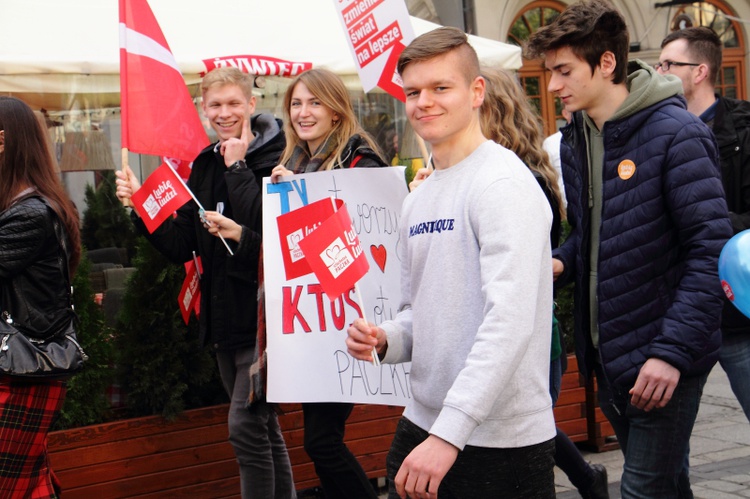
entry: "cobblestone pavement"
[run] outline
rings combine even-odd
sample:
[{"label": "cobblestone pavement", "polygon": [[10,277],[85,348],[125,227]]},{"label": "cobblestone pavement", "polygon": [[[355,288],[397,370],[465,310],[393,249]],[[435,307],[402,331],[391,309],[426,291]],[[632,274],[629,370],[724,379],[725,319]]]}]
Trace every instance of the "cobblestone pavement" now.
[{"label": "cobblestone pavement", "polygon": [[[711,373],[705,386],[700,408],[691,439],[691,483],[695,499],[715,499],[750,498],[750,424],[742,411],[731,390],[724,372],[718,364]],[[623,460],[621,450],[599,453],[584,453],[586,459],[593,463],[602,463],[607,467],[608,473],[610,497],[614,499],[620,497],[619,487]],[[572,499],[580,497],[562,472],[556,468],[556,489],[558,499]]]}]

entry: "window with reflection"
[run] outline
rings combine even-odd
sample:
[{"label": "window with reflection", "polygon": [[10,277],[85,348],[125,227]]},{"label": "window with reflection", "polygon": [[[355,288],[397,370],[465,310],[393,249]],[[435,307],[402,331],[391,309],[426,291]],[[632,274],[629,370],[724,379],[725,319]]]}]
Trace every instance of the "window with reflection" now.
[{"label": "window with reflection", "polygon": [[683,5],[674,9],[670,25],[672,31],[694,26],[702,26],[710,28],[718,35],[724,45],[722,66],[716,86],[716,91],[721,95],[734,98],[745,98],[744,71],[745,64],[744,47],[742,32],[738,23],[738,18],[729,7],[722,2],[709,0]]},{"label": "window with reflection", "polygon": [[[558,99],[547,92],[549,76],[539,61],[532,61],[524,58],[523,67],[518,71],[519,78],[531,105],[541,115],[545,133],[548,135],[556,131],[560,122],[564,123],[561,113],[561,105]],[[522,47],[531,34],[540,28],[549,24],[565,9],[565,5],[556,1],[546,0],[538,0],[528,4],[521,10],[512,23],[507,36],[507,42]]]}]

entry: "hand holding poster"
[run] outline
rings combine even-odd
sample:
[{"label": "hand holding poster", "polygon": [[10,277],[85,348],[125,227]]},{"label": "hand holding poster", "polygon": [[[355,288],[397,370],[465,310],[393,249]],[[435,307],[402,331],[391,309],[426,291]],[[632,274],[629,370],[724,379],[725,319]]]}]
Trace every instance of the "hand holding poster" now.
[{"label": "hand holding poster", "polygon": [[[345,349],[346,329],[356,318],[365,316],[376,325],[394,317],[400,302],[400,262],[398,257],[400,208],[407,191],[402,167],[323,171],[292,176],[276,185],[264,178],[263,195],[263,233],[268,365],[268,400],[274,402],[352,402],[395,405],[405,405],[410,396],[409,363],[377,366],[372,363],[353,359]],[[357,282],[363,298],[359,301],[350,283],[332,301],[317,277],[310,270],[298,269],[288,276],[284,260],[291,250],[319,232],[322,225],[298,217],[304,207],[312,210],[318,200],[330,219],[333,214],[332,194],[340,205],[347,204],[349,216],[342,215],[343,225],[353,229],[360,243],[360,258],[364,257],[370,270]],[[291,241],[287,236],[302,228],[312,226],[312,230],[302,238]],[[285,214],[296,221],[297,228],[278,223]],[[345,233],[341,240],[347,246]]]}]

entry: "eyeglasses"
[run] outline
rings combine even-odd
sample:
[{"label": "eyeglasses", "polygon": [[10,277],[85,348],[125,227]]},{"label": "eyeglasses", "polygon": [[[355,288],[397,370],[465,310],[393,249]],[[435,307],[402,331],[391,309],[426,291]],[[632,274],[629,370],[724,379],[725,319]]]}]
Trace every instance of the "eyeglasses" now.
[{"label": "eyeglasses", "polygon": [[660,67],[665,73],[669,71],[671,66],[692,66],[696,67],[700,65],[699,63],[676,62],[674,61],[664,60],[666,61],[659,61],[653,66],[657,71]]}]

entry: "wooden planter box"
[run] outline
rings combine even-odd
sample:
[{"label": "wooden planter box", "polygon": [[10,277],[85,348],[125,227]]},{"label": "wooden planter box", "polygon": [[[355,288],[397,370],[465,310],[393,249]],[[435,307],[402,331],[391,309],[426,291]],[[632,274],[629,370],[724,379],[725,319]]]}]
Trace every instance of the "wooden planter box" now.
[{"label": "wooden planter box", "polygon": [[566,433],[572,441],[581,443],[595,452],[609,451],[618,448],[613,428],[600,409],[596,394],[597,390],[596,379],[592,377],[587,383],[579,372],[576,358],[573,353],[567,356],[568,367],[562,379],[561,392],[554,410],[556,423],[559,428]]},{"label": "wooden planter box", "polygon": [[554,411],[556,425],[574,442],[586,442],[588,438],[586,387],[583,378],[579,373],[577,361],[574,353],[567,356],[568,367],[562,378],[561,389]]},{"label": "wooden planter box", "polygon": [[[194,497],[203,499],[239,497],[240,486],[237,466],[233,451],[227,440],[227,405],[186,411],[170,423],[158,416],[133,419],[50,433],[49,440],[51,466],[61,481],[65,499],[112,499],[129,497],[168,498]],[[385,476],[385,460],[402,408],[371,405],[356,405],[347,423],[346,442],[370,478]],[[302,490],[319,484],[312,465],[303,449],[303,419],[300,405],[284,405],[286,414],[279,419],[290,454],[297,489]]]},{"label": "wooden planter box", "polygon": [[[239,497],[239,475],[233,451],[227,440],[227,404],[187,411],[169,423],[157,415],[50,433],[49,440],[51,465],[61,481],[66,499],[113,499],[130,497],[157,498],[197,497],[203,499]],[[573,441],[585,443],[598,451],[607,450],[617,445],[606,439],[614,433],[596,404],[595,384],[585,385],[579,373],[575,355],[568,356],[568,368],[562,379],[561,393],[554,411],[557,424]],[[377,405],[356,405],[347,423],[346,442],[371,479],[385,476],[385,459],[403,408]],[[280,420],[292,465],[297,490],[316,487],[319,483],[312,464],[303,449],[303,418],[300,404],[281,405],[285,413]]]}]

